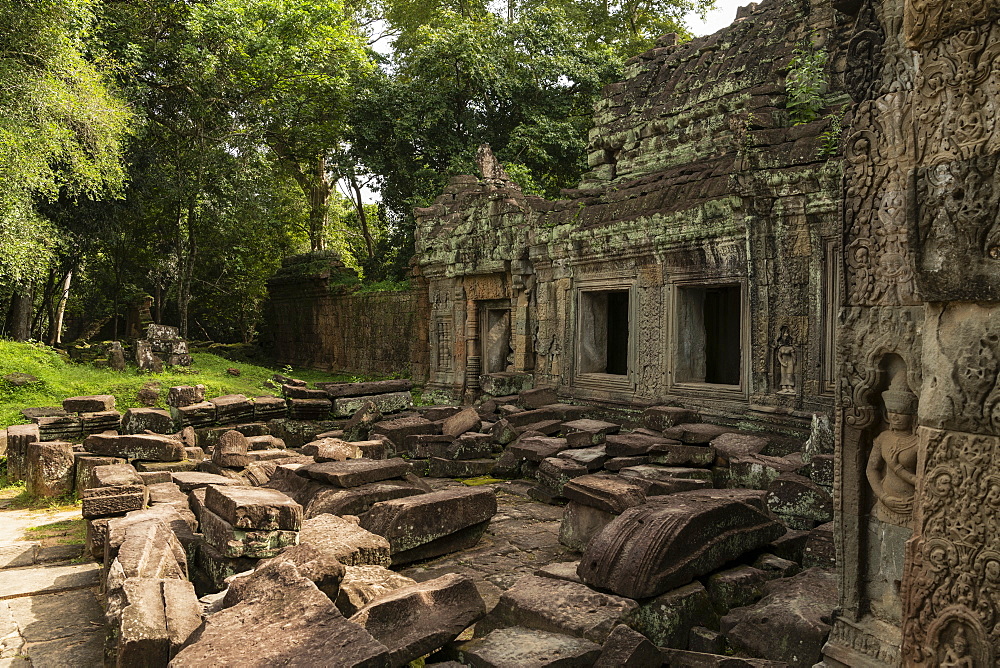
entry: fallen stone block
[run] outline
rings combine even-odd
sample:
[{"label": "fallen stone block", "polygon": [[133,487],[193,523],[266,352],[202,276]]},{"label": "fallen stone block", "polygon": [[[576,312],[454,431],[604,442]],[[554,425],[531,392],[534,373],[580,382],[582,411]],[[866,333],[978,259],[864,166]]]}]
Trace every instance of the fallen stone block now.
[{"label": "fallen stone block", "polygon": [[247,466],[270,461],[285,461],[296,460],[302,457],[302,456],[292,451],[281,449],[274,450],[249,450],[247,454],[247,458],[249,462]]},{"label": "fallen stone block", "polygon": [[253,419],[263,421],[285,418],[288,412],[287,403],[283,398],[271,396],[254,397],[254,406]]},{"label": "fallen stone block", "polygon": [[590,540],[607,526],[617,515],[599,508],[571,501],[566,505],[560,527],[559,542],[574,551],[583,552]]},{"label": "fallen stone block", "polygon": [[413,406],[412,394],[408,391],[397,392],[353,397],[341,397],[332,399],[332,413],[336,418],[350,417],[369,402],[373,404],[381,414],[386,415],[403,411]]},{"label": "fallen stone block", "polygon": [[602,445],[586,448],[573,448],[564,450],[557,454],[557,457],[568,459],[585,467],[590,474],[600,470],[608,459],[605,447]]},{"label": "fallen stone block", "polygon": [[730,472],[728,486],[736,488],[761,489],[766,490],[782,473],[792,473],[801,467],[801,464],[783,458],[766,456],[759,455],[742,455],[730,457]]},{"label": "fallen stone block", "polygon": [[248,557],[228,558],[223,556],[219,551],[203,540],[199,540],[197,544],[194,562],[197,566],[193,570],[193,577],[198,593],[202,594],[219,592],[227,587],[226,581],[236,575],[253,569],[259,561]]},{"label": "fallen stone block", "polygon": [[769,509],[777,515],[804,518],[818,522],[828,522],[833,520],[833,500],[828,492],[805,476],[792,473],[782,473],[767,487],[767,502]]},{"label": "fallen stone block", "polygon": [[327,484],[343,488],[347,488],[394,478],[399,478],[410,472],[411,466],[401,458],[386,460],[354,459],[341,462],[333,462],[319,463],[303,467],[297,471],[298,475],[320,481]]},{"label": "fallen stone block", "polygon": [[638,604],[632,600],[596,591],[583,584],[550,578],[530,575],[521,578],[502,594],[496,606],[476,627],[476,637],[482,637],[499,628],[518,625],[538,630],[577,636],[602,644],[615,626],[629,618],[638,608]]},{"label": "fallen stone block", "polygon": [[763,437],[741,433],[725,433],[712,440],[711,445],[716,451],[717,455],[728,461],[736,457],[742,457],[759,454],[768,446],[769,440]]},{"label": "fallen stone block", "polygon": [[[75,457],[75,470],[74,474],[75,490],[78,497],[82,496],[83,490],[95,486],[107,486],[95,484],[95,469],[100,466],[106,466],[125,463],[123,459],[111,457],[107,457],[79,455]],[[135,473],[134,468],[131,467],[133,475]]]},{"label": "fallen stone block", "polygon": [[674,426],[680,430],[679,440],[690,445],[707,445],[723,434],[739,431],[732,428],[706,423],[698,422],[696,423],[687,423]]},{"label": "fallen stone block", "polygon": [[147,461],[133,460],[133,464],[138,472],[184,472],[195,471],[202,462],[189,459],[183,459],[174,461]]},{"label": "fallen stone block", "polygon": [[105,544],[105,586],[109,599],[113,599],[129,578],[186,580],[188,575],[186,551],[170,527],[158,518],[141,518],[137,521],[126,518],[112,518],[108,523],[108,532]]},{"label": "fallen stone block", "polygon": [[245,468],[250,462],[247,454],[249,451],[249,444],[245,436],[238,431],[232,430],[224,433],[219,439],[212,452],[212,462],[218,466],[229,468]]},{"label": "fallen stone block", "polygon": [[182,428],[188,426],[192,426],[197,427],[211,424],[216,421],[216,405],[210,402],[204,401],[184,406],[171,406],[170,411],[172,417],[176,425]]},{"label": "fallen stone block", "polygon": [[300,544],[310,544],[319,551],[335,559],[346,566],[374,565],[387,567],[391,564],[390,545],[386,538],[375,534],[363,528],[356,523],[335,515],[323,514],[303,521],[299,537]]},{"label": "fallen stone block", "polygon": [[103,432],[112,430],[116,431],[121,428],[121,414],[116,411],[103,411],[99,412],[83,413],[80,416],[84,435]]},{"label": "fallen stone block", "polygon": [[822,660],[822,648],[831,629],[831,615],[838,602],[837,578],[834,573],[815,568],[804,571],[793,577],[774,581],[765,586],[765,597],[755,605],[732,610],[722,621],[722,631],[731,645],[737,650],[774,661],[783,661],[795,668],[808,668]]},{"label": "fallen stone block", "polygon": [[102,517],[119,516],[135,510],[141,510],[146,504],[148,500],[148,490],[143,484],[108,487],[98,487],[84,490],[82,501],[82,516],[86,519],[94,519]]},{"label": "fallen stone block", "polygon": [[301,449],[301,453],[314,458],[321,463],[326,462],[343,461],[362,457],[361,452],[357,445],[337,438],[323,438],[305,444]]},{"label": "fallen stone block", "polygon": [[784,533],[785,528],[759,509],[741,501],[690,495],[661,497],[658,501],[626,510],[591,540],[581,560],[580,576],[589,585],[631,598],[646,598],[667,592],[738,558],[747,552],[767,544]]},{"label": "fallen stone block", "polygon": [[231,394],[210,399],[208,402],[215,406],[215,420],[221,423],[228,423],[251,420],[254,414],[253,403],[245,395],[239,394]]},{"label": "fallen stone block", "polygon": [[199,384],[194,386],[176,386],[169,388],[168,392],[167,401],[168,406],[177,407],[182,407],[202,402],[204,401],[205,389],[204,385]]},{"label": "fallen stone block", "polygon": [[605,442],[606,436],[616,434],[620,431],[620,425],[604,421],[588,419],[571,420],[563,424],[563,431],[570,447],[586,447],[598,445]]},{"label": "fallen stone block", "polygon": [[710,470],[704,469],[682,467],[664,466],[653,464],[647,464],[638,466],[628,467],[620,469],[619,474],[627,478],[643,478],[649,480],[664,482],[675,480],[700,480],[710,484],[712,480],[712,474]]},{"label": "fallen stone block", "polygon": [[753,566],[765,573],[769,580],[791,577],[800,572],[801,569],[799,564],[793,561],[785,559],[769,553],[765,553],[758,556],[754,562]]},{"label": "fallen stone block", "polygon": [[495,373],[481,375],[479,379],[481,388],[484,393],[496,397],[512,395],[531,389],[534,380],[532,374],[515,372],[497,372]]},{"label": "fallen stone block", "polygon": [[230,558],[246,557],[257,558],[267,558],[275,556],[280,550],[298,543],[299,535],[297,531],[281,530],[270,530],[238,529],[207,508],[202,508],[200,518],[201,530],[207,543],[213,546],[223,557]]},{"label": "fallen stone block", "polygon": [[769,579],[766,573],[758,569],[745,565],[742,565],[715,573],[708,577],[706,589],[714,607],[721,615],[728,613],[730,609],[751,605],[763,596],[764,586]]},{"label": "fallen stone block", "polygon": [[391,665],[404,665],[439,648],[456,637],[486,613],[486,606],[472,579],[461,574],[449,574],[439,578],[397,589],[374,600],[351,617],[350,621],[364,628],[378,641],[389,648]]},{"label": "fallen stone block", "polygon": [[395,590],[416,584],[415,580],[397,573],[379,565],[356,565],[346,567],[346,571],[338,592],[336,602],[337,607],[345,616],[349,617],[371,602]]},{"label": "fallen stone block", "polygon": [[389,668],[388,650],[362,628],[347,621],[328,598],[308,579],[300,574],[294,563],[284,561],[265,573],[272,581],[270,586],[260,586],[271,595],[250,601],[244,601],[208,617],[194,634],[189,643],[171,662],[172,668],[199,668],[218,665],[267,666],[289,665],[310,666],[330,665],[333,656],[337,666],[354,667]]},{"label": "fallen stone block", "polygon": [[511,426],[516,427],[547,421],[553,421],[566,422],[582,418],[588,408],[581,406],[574,406],[567,404],[561,404],[555,403],[540,408],[511,414],[506,417]]},{"label": "fallen stone block", "polygon": [[152,432],[160,434],[171,434],[174,430],[174,420],[169,411],[153,408],[131,408],[126,411],[121,421],[121,427],[124,434],[137,434],[147,432]]},{"label": "fallen stone block", "polygon": [[655,406],[646,409],[643,414],[643,422],[646,428],[656,431],[662,432],[666,429],[682,424],[696,423],[700,421],[699,415],[696,411],[674,406]]},{"label": "fallen stone block", "polygon": [[[422,494],[431,491],[425,484],[416,482],[417,478],[409,479],[386,480],[350,488],[341,488],[325,485],[316,481],[307,481],[315,484],[307,489],[300,488],[301,494],[294,494],[296,500],[303,504],[305,518],[310,518],[327,513],[337,515],[349,515],[358,516],[370,509],[375,503]],[[297,480],[307,480],[296,476]]]},{"label": "fallen stone block", "polygon": [[39,430],[39,440],[52,442],[57,441],[77,441],[83,437],[83,420],[77,416],[52,416],[50,417],[40,417],[35,420]]},{"label": "fallen stone block", "polygon": [[508,668],[514,666],[521,668],[572,668],[592,665],[600,655],[601,646],[588,640],[559,633],[553,633],[516,626],[498,629],[483,637],[477,638],[459,645],[456,649],[463,664],[481,668]]},{"label": "fallen stone block", "polygon": [[541,408],[558,402],[557,394],[554,388],[548,387],[540,387],[522,391],[518,395],[518,404],[524,408],[529,410]]},{"label": "fallen stone block", "polygon": [[195,489],[206,487],[209,485],[236,485],[245,484],[238,480],[208,473],[196,471],[179,471],[171,474],[173,482],[184,492],[188,493]]},{"label": "fallen stone block", "polygon": [[694,582],[662,594],[650,600],[644,601],[630,618],[629,622],[632,627],[658,646],[687,649],[689,636],[691,629],[698,626],[718,628],[719,618],[703,585],[699,582]]},{"label": "fallen stone block", "polygon": [[488,523],[497,510],[495,493],[492,489],[468,488],[447,490],[377,503],[360,518],[362,527],[387,539],[391,547],[394,565],[437,556],[468,547],[478,542]]},{"label": "fallen stone block", "polygon": [[7,428],[7,465],[9,477],[15,481],[23,481],[26,477],[26,461],[28,445],[41,439],[38,424],[28,424],[26,425],[12,425]]},{"label": "fallen stone block", "polygon": [[90,395],[67,398],[62,403],[63,409],[69,413],[84,413],[105,411],[109,411],[115,409],[115,397],[111,395]]},{"label": "fallen stone block", "polygon": [[804,545],[802,559],[803,568],[807,569],[817,567],[831,570],[836,568],[836,551],[834,541],[834,527],[831,521],[810,531]]},{"label": "fallen stone block", "polygon": [[430,458],[428,473],[429,477],[450,478],[472,478],[490,475],[495,463],[493,459],[471,459],[455,460],[440,458]]},{"label": "fallen stone block", "polygon": [[302,519],[302,507],[280,491],[265,488],[211,485],[206,488],[205,507],[237,529],[298,531],[301,527]]},{"label": "fallen stone block", "polygon": [[477,409],[473,407],[469,407],[448,418],[443,421],[441,433],[447,436],[457,437],[467,432],[475,432],[479,430],[481,426],[481,420]]},{"label": "fallen stone block", "polygon": [[[405,448],[405,438],[412,435],[425,434],[440,434],[441,426],[422,417],[414,416],[412,417],[405,417],[376,422],[371,425],[368,437],[378,434],[386,436],[393,444],[398,451],[402,452]],[[345,427],[345,435],[349,428]]]},{"label": "fallen stone block", "polygon": [[661,448],[666,445],[679,444],[678,441],[656,436],[633,432],[629,433],[610,435],[605,438],[605,448],[609,457],[619,457],[648,456],[652,450]]},{"label": "fallen stone block", "polygon": [[286,384],[281,385],[282,394],[287,398],[312,399],[330,399],[324,390],[318,389],[311,389],[305,386]]},{"label": "fallen stone block", "polygon": [[832,489],[834,480],[834,455],[819,454],[813,456],[809,463],[808,476],[813,482],[822,487],[830,493]]},{"label": "fallen stone block", "polygon": [[446,459],[461,460],[469,460],[490,458],[493,453],[493,443],[490,435],[476,432],[468,432],[463,434],[456,440],[447,446],[442,456]]},{"label": "fallen stone block", "polygon": [[594,664],[594,668],[644,668],[663,665],[663,658],[659,649],[643,635],[623,623],[614,628],[604,644],[600,655]]},{"label": "fallen stone block", "polygon": [[535,476],[541,484],[549,488],[556,496],[562,496],[562,491],[566,483],[573,479],[588,474],[587,468],[570,460],[557,457],[552,457],[544,460],[540,463]]},{"label": "fallen stone block", "polygon": [[247,438],[248,444],[250,451],[277,450],[285,450],[286,446],[283,440],[269,434],[253,435],[252,436],[244,434]]},{"label": "fallen stone block", "polygon": [[124,583],[120,612],[111,615],[113,622],[108,640],[110,652],[106,665],[125,666],[165,666],[173,658],[202,622],[200,607],[192,583],[183,580],[131,578]]},{"label": "fallen stone block", "polygon": [[530,436],[520,438],[509,446],[508,450],[517,458],[538,463],[549,457],[554,457],[560,452],[568,448],[566,439],[541,436]]},{"label": "fallen stone block", "polygon": [[583,584],[576,572],[580,561],[571,561],[567,562],[560,562],[549,564],[535,571],[533,574],[540,577],[548,577]]},{"label": "fallen stone block", "polygon": [[93,434],[86,438],[83,445],[86,451],[96,455],[119,457],[127,460],[162,461],[176,461],[184,459],[184,443],[165,435],[147,434],[113,435],[101,434]]},{"label": "fallen stone block", "polygon": [[594,507],[609,513],[620,514],[629,508],[643,504],[646,499],[641,487],[637,484],[616,476],[598,475],[588,475],[575,478],[565,484],[563,488],[563,495],[568,499],[582,505]]},{"label": "fallen stone block", "polygon": [[333,404],[329,399],[323,398],[308,399],[296,398],[287,398],[288,414],[292,419],[301,420],[323,420],[329,418],[333,409]]},{"label": "fallen stone block", "polygon": [[692,467],[709,467],[715,462],[715,449],[710,446],[696,446],[677,444],[667,444],[660,446],[655,446],[649,453],[649,461],[653,464],[657,464],[669,466]]},{"label": "fallen stone block", "polygon": [[240,602],[259,600],[273,594],[270,590],[274,583],[272,569],[277,569],[282,562],[289,562],[294,564],[299,574],[310,581],[332,601],[336,601],[347,569],[332,557],[309,544],[301,544],[284,549],[278,556],[259,562],[252,573],[232,578],[223,601],[224,607],[230,607]]},{"label": "fallen stone block", "polygon": [[29,495],[40,497],[55,497],[71,493],[74,488],[74,480],[75,464],[72,444],[58,441],[36,441],[28,444],[25,461],[25,470],[26,490]]}]

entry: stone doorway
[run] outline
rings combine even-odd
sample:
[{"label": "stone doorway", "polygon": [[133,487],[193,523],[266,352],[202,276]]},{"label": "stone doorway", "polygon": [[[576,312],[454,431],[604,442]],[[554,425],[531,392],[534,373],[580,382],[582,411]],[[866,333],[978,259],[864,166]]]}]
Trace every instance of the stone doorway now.
[{"label": "stone doorway", "polygon": [[480,303],[479,321],[480,327],[479,338],[481,343],[482,363],[482,373],[487,374],[507,371],[512,353],[511,342],[511,314],[509,302],[501,300]]}]

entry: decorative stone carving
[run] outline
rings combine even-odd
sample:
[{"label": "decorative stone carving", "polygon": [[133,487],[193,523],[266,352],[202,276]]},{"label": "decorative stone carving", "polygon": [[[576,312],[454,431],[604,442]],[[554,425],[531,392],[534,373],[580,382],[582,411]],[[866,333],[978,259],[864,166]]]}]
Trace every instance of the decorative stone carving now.
[{"label": "decorative stone carving", "polygon": [[905,32],[908,45],[913,48],[938,40],[964,28],[1000,18],[1000,4],[994,0],[907,0],[905,8]]},{"label": "decorative stone carving", "polygon": [[794,395],[796,390],[797,356],[792,337],[788,326],[782,326],[776,342],[775,356],[779,369],[779,394],[787,394]]},{"label": "decorative stone carving", "polygon": [[994,473],[1000,453],[1000,437],[937,430],[920,427],[921,446],[925,452],[925,471],[919,486],[920,504],[915,537],[908,546],[910,561],[904,584],[904,652],[907,665],[928,666],[992,666],[994,657],[1000,657],[1000,476]]},{"label": "decorative stone carving", "polygon": [[996,74],[1000,65],[1000,25],[994,24],[969,28],[938,42],[922,54],[918,78],[916,84],[919,95],[914,98],[915,135],[917,154],[920,163],[926,165],[971,158],[978,154],[1000,151],[1000,133],[995,132],[1000,94],[1000,77]]},{"label": "decorative stone carving", "polygon": [[918,169],[916,177],[916,226],[918,279],[922,293],[929,301],[1000,301],[1000,153],[963,159]]},{"label": "decorative stone carving", "polygon": [[873,0],[866,0],[862,5],[855,22],[853,35],[848,45],[847,54],[847,65],[844,75],[846,89],[856,103],[870,97],[881,72],[882,62],[882,51],[885,35],[876,15]]},{"label": "decorative stone carving", "polygon": [[874,513],[879,520],[900,526],[908,526],[911,518],[916,480],[917,456],[917,437],[912,430],[917,404],[916,396],[905,387],[905,379],[897,375],[888,391],[882,393],[889,428],[878,435],[874,440],[866,470],[867,479],[876,498]]}]

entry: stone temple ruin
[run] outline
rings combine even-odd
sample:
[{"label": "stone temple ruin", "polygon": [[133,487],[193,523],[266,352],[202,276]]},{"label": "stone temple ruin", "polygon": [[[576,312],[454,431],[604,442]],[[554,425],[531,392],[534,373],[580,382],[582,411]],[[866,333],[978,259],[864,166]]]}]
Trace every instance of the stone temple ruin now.
[{"label": "stone temple ruin", "polygon": [[[172,388],[170,410],[132,409],[122,417],[104,397],[70,399],[62,414],[7,428],[10,469],[41,494],[78,489],[88,521],[88,549],[102,564],[108,663],[119,665],[301,664],[400,665],[425,656],[427,665],[522,666],[993,666],[1000,662],[1000,427],[995,418],[1000,374],[1000,234],[997,229],[1000,81],[1000,4],[994,0],[770,0],[744,8],[729,29],[680,45],[670,36],[628,63],[625,81],[608,87],[596,108],[587,176],[559,202],[524,195],[485,146],[480,153],[481,176],[456,177],[432,206],[418,211],[413,289],[405,294],[354,294],[338,280],[338,267],[289,266],[271,284],[272,339],[281,362],[363,373],[408,372],[426,395],[449,395],[455,405],[413,407],[410,381],[322,385],[282,378],[282,397],[205,397],[199,388]],[[835,115],[793,126],[785,83],[793,51],[805,41],[827,50],[826,99]]]}]

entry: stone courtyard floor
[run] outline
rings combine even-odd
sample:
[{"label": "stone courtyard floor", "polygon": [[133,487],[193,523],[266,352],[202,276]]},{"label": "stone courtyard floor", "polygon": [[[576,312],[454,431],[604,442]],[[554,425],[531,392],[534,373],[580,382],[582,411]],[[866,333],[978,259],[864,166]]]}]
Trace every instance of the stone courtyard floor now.
[{"label": "stone courtyard floor", "polygon": [[[97,598],[100,564],[81,560],[82,545],[76,542],[81,521],[79,508],[51,510],[10,509],[8,500],[0,499],[0,668],[85,668],[102,666],[105,631],[103,612]],[[558,537],[562,508],[531,501],[525,496],[529,483],[516,481],[489,484],[497,491],[498,511],[478,545],[464,551],[394,569],[420,582],[449,573],[463,573],[473,578],[489,609],[496,603],[502,593],[518,579],[550,563],[575,560],[579,557],[559,544]],[[463,485],[453,480],[427,478],[427,482],[436,490]]]}]

